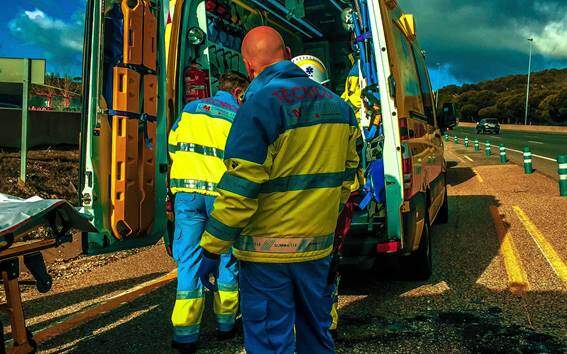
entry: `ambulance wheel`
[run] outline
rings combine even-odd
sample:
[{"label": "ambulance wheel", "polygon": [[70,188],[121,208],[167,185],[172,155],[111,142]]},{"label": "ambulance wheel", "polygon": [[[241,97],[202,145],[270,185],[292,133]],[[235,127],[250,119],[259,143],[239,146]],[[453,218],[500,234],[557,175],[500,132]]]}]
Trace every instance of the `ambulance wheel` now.
[{"label": "ambulance wheel", "polygon": [[413,280],[426,280],[432,275],[432,265],[431,242],[429,221],[426,217],[419,248],[409,256],[402,257],[401,264],[403,270],[407,278]]}]

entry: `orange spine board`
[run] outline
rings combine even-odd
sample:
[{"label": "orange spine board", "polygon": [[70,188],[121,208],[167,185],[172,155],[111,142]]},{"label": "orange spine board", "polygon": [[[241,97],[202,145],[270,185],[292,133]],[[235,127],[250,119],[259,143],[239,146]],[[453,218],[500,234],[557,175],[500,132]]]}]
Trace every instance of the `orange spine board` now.
[{"label": "orange spine board", "polygon": [[119,239],[138,233],[139,227],[139,217],[138,208],[139,204],[138,173],[138,121],[120,116],[113,116],[112,125],[112,156],[111,179],[111,202],[112,206],[111,221],[111,225],[114,235]]},{"label": "orange spine board", "polygon": [[144,23],[143,50],[143,65],[148,68],[155,71],[156,70],[157,52],[157,21],[156,17],[151,10],[149,1],[144,1]]},{"label": "orange spine board", "polygon": [[[142,65],[143,47],[143,36],[144,28],[143,24],[144,6],[141,0],[123,0],[121,5],[124,21],[123,62],[129,64]],[[133,7],[128,4],[135,4]]]},{"label": "orange spine board", "polygon": [[141,78],[140,74],[130,69],[122,67],[114,67],[114,83],[113,96],[113,109],[135,113],[139,113],[140,107],[140,84]]},{"label": "orange spine board", "polygon": [[[141,143],[142,149],[140,155],[139,167],[140,171],[140,176],[139,180],[141,193],[140,208],[140,231],[145,232],[149,231],[153,221],[155,212],[155,182],[156,162],[155,158],[156,140],[156,122],[147,122],[147,134],[149,139],[150,147],[145,143]],[[154,75],[145,75],[143,78],[144,92],[144,112],[152,116],[156,117],[157,113],[157,77]]]}]

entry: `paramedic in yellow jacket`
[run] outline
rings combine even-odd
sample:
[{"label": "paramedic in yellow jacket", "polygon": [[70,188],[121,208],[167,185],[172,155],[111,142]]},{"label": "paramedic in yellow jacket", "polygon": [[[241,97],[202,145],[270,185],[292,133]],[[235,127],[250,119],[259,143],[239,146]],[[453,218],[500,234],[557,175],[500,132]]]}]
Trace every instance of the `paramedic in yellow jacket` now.
[{"label": "paramedic in yellow jacket", "polygon": [[254,78],[245,95],[245,101],[236,116],[227,144],[225,158],[227,169],[218,186],[219,195],[201,241],[205,256],[199,271],[202,282],[211,289],[215,288],[208,278],[218,270],[218,257],[231,249],[240,262],[239,279],[245,346],[247,353],[334,353],[334,345],[329,329],[331,325],[332,284],[329,280],[334,233],[340,207],[348,198],[358,162],[355,145],[358,128],[353,112],[347,104],[329,90],[309,79],[305,73],[289,60],[290,56],[281,36],[272,27],[262,26],[250,31],[243,40],[242,53],[250,77]]},{"label": "paramedic in yellow jacket", "polygon": [[[220,89],[214,97],[191,102],[186,105],[179,119],[175,122],[169,135],[169,151],[172,162],[170,174],[170,190],[174,194],[175,228],[173,244],[173,256],[178,265],[178,281],[176,301],[172,316],[174,330],[173,347],[183,352],[190,352],[194,350],[199,336],[200,324],[205,302],[204,289],[197,272],[202,256],[202,251],[199,245],[204,228],[212,210],[215,198],[218,194],[216,187],[226,169],[223,160],[226,141],[234,118],[239,106],[238,98],[243,94],[248,85],[248,79],[240,73],[230,72],[220,76]],[[214,295],[214,307],[219,335],[228,338],[234,334],[234,327],[238,306],[237,264],[230,252],[221,256],[218,288]]]}]

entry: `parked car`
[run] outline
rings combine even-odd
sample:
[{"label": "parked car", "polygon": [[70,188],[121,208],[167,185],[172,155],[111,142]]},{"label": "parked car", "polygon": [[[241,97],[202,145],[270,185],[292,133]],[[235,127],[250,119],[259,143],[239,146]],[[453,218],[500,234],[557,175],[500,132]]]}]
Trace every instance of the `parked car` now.
[{"label": "parked car", "polygon": [[498,119],[494,118],[484,118],[486,119],[482,119],[477,123],[476,130],[477,134],[485,134],[489,133],[498,135],[500,132],[500,125]]}]

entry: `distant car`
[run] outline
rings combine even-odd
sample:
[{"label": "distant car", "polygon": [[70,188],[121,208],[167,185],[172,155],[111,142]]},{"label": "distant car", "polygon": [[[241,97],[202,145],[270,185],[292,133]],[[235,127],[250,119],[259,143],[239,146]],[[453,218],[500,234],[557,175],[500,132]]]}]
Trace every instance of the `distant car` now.
[{"label": "distant car", "polygon": [[489,133],[494,134],[499,134],[500,132],[500,125],[498,119],[494,118],[488,118],[484,119],[481,119],[477,124],[476,129],[476,133],[479,134],[485,134]]}]

